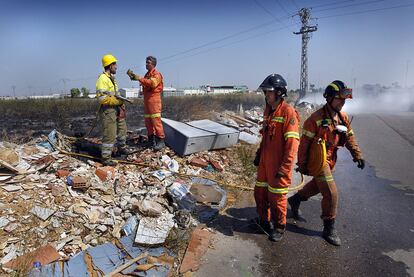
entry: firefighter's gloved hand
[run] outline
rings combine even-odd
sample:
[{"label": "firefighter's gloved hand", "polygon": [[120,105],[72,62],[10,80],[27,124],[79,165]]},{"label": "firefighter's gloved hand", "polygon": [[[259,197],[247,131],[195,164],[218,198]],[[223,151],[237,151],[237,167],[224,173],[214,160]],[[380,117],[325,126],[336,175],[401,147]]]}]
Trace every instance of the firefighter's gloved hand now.
[{"label": "firefighter's gloved hand", "polygon": [[139,76],[133,73],[134,72],[130,69],[129,68],[126,74],[130,77],[131,80],[138,80],[139,78]]},{"label": "firefighter's gloved hand", "polygon": [[132,78],[134,74],[132,70],[130,69],[128,69],[126,73],[128,75],[132,80]]},{"label": "firefighter's gloved hand", "polygon": [[259,150],[261,149],[257,150],[255,158],[253,162],[253,163],[255,166],[259,166],[260,162],[260,157],[261,151]]},{"label": "firefighter's gloved hand", "polygon": [[357,162],[357,167],[361,169],[362,171],[365,167],[365,163],[364,159],[359,159],[355,162]]}]

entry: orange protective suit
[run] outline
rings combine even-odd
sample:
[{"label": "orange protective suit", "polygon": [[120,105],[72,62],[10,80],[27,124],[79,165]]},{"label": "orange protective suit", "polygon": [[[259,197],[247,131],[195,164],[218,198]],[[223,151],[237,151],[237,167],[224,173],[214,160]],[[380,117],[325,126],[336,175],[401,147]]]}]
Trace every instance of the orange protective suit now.
[{"label": "orange protective suit", "polygon": [[163,139],[165,136],[161,119],[162,102],[161,101],[161,94],[163,90],[163,78],[161,74],[155,68],[150,71],[148,71],[144,77],[137,79],[143,87],[144,103],[144,115],[145,125],[149,136],[155,135],[156,136]]},{"label": "orange protective suit", "polygon": [[[346,112],[340,112],[340,116],[336,118],[331,118],[327,105],[326,105],[312,114],[304,123],[302,136],[300,141],[300,145],[298,155],[298,164],[299,168],[306,168],[310,146],[313,140],[321,138],[326,141],[327,163],[322,172],[305,185],[298,193],[302,201],[305,201],[316,194],[321,193],[323,197],[321,204],[322,208],[322,213],[321,218],[325,220],[335,219],[338,201],[338,195],[336,185],[332,175],[332,172],[335,166],[337,158],[337,151],[339,147],[345,146],[350,152],[354,160],[362,159],[362,153],[357,143]],[[334,128],[339,124],[343,125],[347,127],[347,133],[339,133]]]},{"label": "orange protective suit", "polygon": [[270,106],[266,105],[264,116],[263,127],[261,131],[262,135],[262,139],[260,147],[260,161],[257,174],[257,180],[254,192],[258,215],[260,221],[272,221],[276,229],[284,230],[286,225],[287,200],[286,195],[291,182],[293,165],[298,150],[299,140],[299,117],[295,109],[282,99],[275,110],[273,112]]}]

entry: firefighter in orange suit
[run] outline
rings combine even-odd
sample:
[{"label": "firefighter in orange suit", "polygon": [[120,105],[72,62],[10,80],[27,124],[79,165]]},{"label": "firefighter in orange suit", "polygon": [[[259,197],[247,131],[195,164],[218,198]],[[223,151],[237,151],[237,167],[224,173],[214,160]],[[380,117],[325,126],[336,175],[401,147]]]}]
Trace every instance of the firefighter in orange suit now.
[{"label": "firefighter in orange suit", "polygon": [[[346,100],[352,98],[352,90],[345,85],[342,81],[337,80],[329,84],[325,90],[324,96],[327,102],[323,107],[312,114],[304,123],[298,156],[298,172],[315,177],[293,196],[288,199],[290,205],[295,219],[300,219],[299,205],[301,201],[305,201],[317,194],[321,193],[323,198],[321,203],[322,209],[321,219],[323,219],[324,225],[322,236],[328,242],[336,246],[340,245],[341,241],[334,227],[338,202],[338,192],[332,174],[337,158],[337,152],[338,148],[345,146],[350,152],[354,160],[362,170],[365,166],[365,162],[362,156],[362,153],[358,145],[347,114],[341,110]],[[317,173],[310,173],[310,169],[312,165],[308,163],[310,159],[311,148],[316,146],[315,141],[322,141],[326,144],[323,157],[324,161],[321,161],[321,170]]]},{"label": "firefighter in orange suit", "polygon": [[260,84],[260,89],[264,92],[266,100],[266,106],[264,114],[263,128],[261,129],[262,139],[254,163],[258,168],[256,185],[254,190],[254,194],[258,216],[258,223],[263,229],[268,231],[270,240],[275,241],[280,241],[284,234],[286,223],[287,201],[286,195],[292,179],[292,171],[299,144],[299,117],[295,109],[284,101],[284,98],[287,94],[287,84],[283,77],[277,74],[271,74]]},{"label": "firefighter in orange suit", "polygon": [[165,136],[161,119],[161,108],[162,110],[161,94],[163,90],[163,76],[156,70],[157,60],[154,56],[148,56],[146,59],[146,68],[148,71],[144,77],[134,74],[132,70],[127,71],[128,76],[133,80],[139,81],[143,87],[144,103],[144,119],[148,135],[148,144],[145,146],[152,148],[157,151],[165,147],[165,141],[164,143]]}]

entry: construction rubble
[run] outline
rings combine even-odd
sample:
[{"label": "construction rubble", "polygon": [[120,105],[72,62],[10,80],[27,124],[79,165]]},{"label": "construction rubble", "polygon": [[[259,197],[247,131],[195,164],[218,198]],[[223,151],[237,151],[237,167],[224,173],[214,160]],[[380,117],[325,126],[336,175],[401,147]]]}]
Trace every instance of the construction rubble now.
[{"label": "construction rubble", "polygon": [[[235,180],[226,169],[229,165],[228,150],[204,151],[181,157],[168,147],[160,151],[142,150],[130,155],[115,167],[105,167],[86,153],[79,153],[75,140],[54,130],[46,137],[35,138],[31,142],[21,145],[0,141],[0,264],[4,272],[24,270],[30,271],[34,262],[41,262],[43,276],[109,276],[118,269],[123,269],[119,273],[140,276],[167,276],[179,267],[174,250],[164,247],[173,230],[189,230],[212,219],[226,204],[227,193],[224,185],[216,180]],[[253,109],[242,116],[228,112],[218,115],[217,121],[257,139],[261,110]],[[129,133],[129,143],[140,140],[140,135]],[[99,143],[98,139],[90,139],[90,143]]]}]

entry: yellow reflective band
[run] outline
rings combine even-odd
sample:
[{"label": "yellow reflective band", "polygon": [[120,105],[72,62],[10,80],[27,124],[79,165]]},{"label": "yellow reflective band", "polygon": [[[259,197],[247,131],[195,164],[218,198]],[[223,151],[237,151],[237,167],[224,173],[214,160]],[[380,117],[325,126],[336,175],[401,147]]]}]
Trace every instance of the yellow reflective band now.
[{"label": "yellow reflective band", "polygon": [[339,93],[340,89],[335,83],[331,83],[329,86],[333,87],[335,90],[336,91],[338,91]]},{"label": "yellow reflective band", "polygon": [[348,132],[348,136],[353,136],[354,134],[354,133],[352,129]]},{"label": "yellow reflective band", "polygon": [[322,123],[322,121],[326,121],[328,124],[332,124],[332,120],[330,119],[324,119],[316,121],[317,126],[319,127]]},{"label": "yellow reflective band", "polygon": [[284,117],[273,117],[272,120],[272,122],[284,123],[285,121]]},{"label": "yellow reflective band", "polygon": [[322,176],[316,177],[316,180],[321,181],[329,182],[334,181],[333,176],[331,175],[327,175],[329,176]]},{"label": "yellow reflective band", "polygon": [[298,132],[286,132],[284,135],[286,141],[288,138],[295,138],[299,139],[300,137]]},{"label": "yellow reflective band", "polygon": [[268,187],[268,183],[264,182],[256,181],[256,186],[259,187]]},{"label": "yellow reflective band", "polygon": [[303,135],[305,135],[310,138],[314,138],[315,137],[315,133],[305,130],[302,131]]},{"label": "yellow reflective band", "polygon": [[144,118],[156,118],[161,117],[161,113],[158,113],[154,114],[144,114]]},{"label": "yellow reflective band", "polygon": [[268,187],[268,191],[275,194],[284,194],[288,193],[288,188],[273,188],[269,186]]}]

